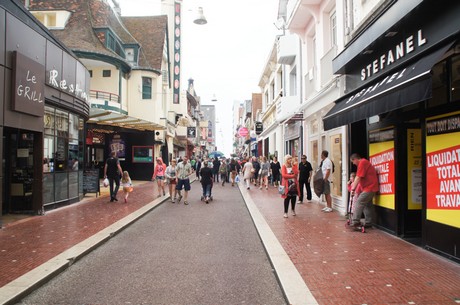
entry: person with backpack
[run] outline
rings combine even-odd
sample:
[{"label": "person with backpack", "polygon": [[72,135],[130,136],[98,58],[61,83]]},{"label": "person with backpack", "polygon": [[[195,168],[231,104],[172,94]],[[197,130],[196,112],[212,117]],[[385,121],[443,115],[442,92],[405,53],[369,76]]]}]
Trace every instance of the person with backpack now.
[{"label": "person with backpack", "polygon": [[322,209],[322,211],[328,213],[333,211],[332,207],[331,186],[330,187],[332,177],[333,167],[332,161],[328,158],[328,154],[329,154],[327,150],[323,150],[321,154],[321,160],[322,158],[321,167],[324,182],[323,187],[323,194],[325,195],[326,203],[326,207]]}]

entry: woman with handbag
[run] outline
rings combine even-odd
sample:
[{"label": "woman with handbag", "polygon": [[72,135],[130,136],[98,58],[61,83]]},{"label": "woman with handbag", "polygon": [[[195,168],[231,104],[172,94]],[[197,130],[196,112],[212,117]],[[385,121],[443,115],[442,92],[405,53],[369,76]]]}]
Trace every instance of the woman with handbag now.
[{"label": "woman with handbag", "polygon": [[293,159],[291,155],[285,155],[285,161],[283,165],[281,170],[282,180],[282,187],[284,187],[284,192],[281,197],[284,198],[284,218],[288,218],[289,201],[291,203],[292,216],[296,216],[295,210],[296,198],[300,192],[299,191],[299,186],[297,178],[298,176],[298,168],[293,165]]}]

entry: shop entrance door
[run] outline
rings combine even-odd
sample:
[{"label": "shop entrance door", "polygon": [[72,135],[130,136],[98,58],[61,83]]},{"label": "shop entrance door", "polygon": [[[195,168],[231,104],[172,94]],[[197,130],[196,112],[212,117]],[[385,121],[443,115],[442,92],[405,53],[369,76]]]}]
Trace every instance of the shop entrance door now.
[{"label": "shop entrance door", "polygon": [[35,147],[34,142],[37,138],[34,133],[18,129],[4,128],[5,179],[4,198],[3,211],[7,213],[34,213],[34,206],[33,202],[34,198],[34,159]]}]

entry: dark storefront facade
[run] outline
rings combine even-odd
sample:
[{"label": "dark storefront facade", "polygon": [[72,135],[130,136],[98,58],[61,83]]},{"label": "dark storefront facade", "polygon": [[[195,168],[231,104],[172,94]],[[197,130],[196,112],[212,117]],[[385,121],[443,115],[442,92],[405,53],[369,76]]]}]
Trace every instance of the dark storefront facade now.
[{"label": "dark storefront facade", "polygon": [[349,125],[349,153],[357,152],[370,160],[376,168],[379,176],[380,191],[375,201],[376,215],[375,223],[382,229],[412,241],[456,260],[460,260],[460,48],[458,41],[460,28],[460,3],[454,2],[441,5],[434,1],[393,1],[387,9],[346,47],[333,61],[334,73],[345,74],[347,91],[324,118],[325,130],[344,125]]},{"label": "dark storefront facade", "polygon": [[83,160],[84,122],[88,119],[89,111],[88,93],[89,89],[89,74],[83,65],[31,15],[23,6],[12,1],[8,1],[0,3],[0,92],[2,97],[0,129],[3,135],[2,148],[3,166],[1,171],[2,205],[2,214],[17,213],[28,213],[39,214],[45,209],[53,207],[57,204],[66,204],[79,201],[82,196],[83,173],[82,168]]}]

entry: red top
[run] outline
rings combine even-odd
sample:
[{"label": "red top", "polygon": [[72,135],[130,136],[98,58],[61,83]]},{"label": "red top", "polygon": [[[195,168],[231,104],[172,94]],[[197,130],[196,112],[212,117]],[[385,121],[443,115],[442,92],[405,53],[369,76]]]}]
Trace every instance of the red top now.
[{"label": "red top", "polygon": [[377,192],[379,191],[379,187],[377,174],[375,169],[373,165],[366,159],[362,158],[359,163],[356,175],[361,178],[360,179],[360,184],[362,188],[363,192]]},{"label": "red top", "polygon": [[297,180],[298,172],[298,167],[294,166],[292,168],[292,172],[288,174],[288,170],[286,166],[287,165],[283,165],[281,171],[282,179],[282,185],[286,186],[285,187],[285,190],[281,197],[284,198],[288,197],[287,196],[288,190],[288,179],[294,179],[296,184],[297,190],[297,195],[300,194],[299,184]]}]

